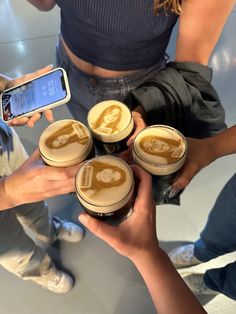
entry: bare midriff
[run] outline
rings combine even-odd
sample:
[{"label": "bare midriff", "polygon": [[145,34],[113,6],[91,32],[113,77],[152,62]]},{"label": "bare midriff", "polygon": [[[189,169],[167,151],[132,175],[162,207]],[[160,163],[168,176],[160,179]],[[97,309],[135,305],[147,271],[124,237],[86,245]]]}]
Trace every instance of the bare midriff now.
[{"label": "bare midriff", "polygon": [[85,61],[77,57],[69,48],[66,44],[62,37],[61,38],[62,42],[65,50],[72,63],[78,68],[82,71],[88,74],[93,76],[97,76],[105,78],[110,78],[115,77],[126,76],[131,74],[135,72],[137,72],[137,70],[125,71],[114,71],[99,67]]}]

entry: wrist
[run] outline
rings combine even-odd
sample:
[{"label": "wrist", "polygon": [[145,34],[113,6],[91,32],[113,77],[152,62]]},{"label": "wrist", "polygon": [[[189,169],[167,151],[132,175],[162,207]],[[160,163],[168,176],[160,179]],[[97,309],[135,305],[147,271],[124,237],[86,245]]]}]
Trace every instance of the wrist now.
[{"label": "wrist", "polygon": [[5,186],[6,181],[6,177],[0,179],[0,197],[1,201],[0,206],[0,210],[3,210],[11,208],[15,206],[16,206],[14,202],[8,194],[7,194]]},{"label": "wrist", "polygon": [[218,135],[214,136],[210,138],[208,138],[208,144],[210,156],[211,160],[209,161],[212,162],[219,158],[223,156],[221,150],[219,146],[220,142],[219,140],[218,142],[218,136],[216,136]]},{"label": "wrist", "polygon": [[4,207],[7,208],[12,208],[18,205],[20,205],[19,204],[15,198],[12,196],[16,194],[16,193],[15,189],[10,188],[9,184],[10,176],[6,176],[8,177],[4,177],[2,181],[2,190],[4,198],[3,198],[5,202],[3,203],[5,203]]},{"label": "wrist", "polygon": [[143,266],[144,263],[149,261],[152,260],[162,258],[163,254],[165,254],[163,250],[160,248],[158,243],[153,244],[153,245],[146,249],[140,250],[134,254],[130,258],[130,260],[134,263],[137,268],[139,268],[139,266]]}]

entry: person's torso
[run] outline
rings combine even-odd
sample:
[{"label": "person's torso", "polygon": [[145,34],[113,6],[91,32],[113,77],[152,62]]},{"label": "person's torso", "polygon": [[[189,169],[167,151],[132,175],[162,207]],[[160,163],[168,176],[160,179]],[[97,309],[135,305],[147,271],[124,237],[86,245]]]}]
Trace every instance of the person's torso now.
[{"label": "person's torso", "polygon": [[75,55],[85,61],[103,68],[117,71],[128,70],[135,70],[151,66],[163,59],[168,42],[173,28],[178,18],[174,13],[161,11],[155,16],[153,8],[153,0],[137,0],[133,1],[121,0],[55,0],[61,9],[61,33],[66,44]]}]

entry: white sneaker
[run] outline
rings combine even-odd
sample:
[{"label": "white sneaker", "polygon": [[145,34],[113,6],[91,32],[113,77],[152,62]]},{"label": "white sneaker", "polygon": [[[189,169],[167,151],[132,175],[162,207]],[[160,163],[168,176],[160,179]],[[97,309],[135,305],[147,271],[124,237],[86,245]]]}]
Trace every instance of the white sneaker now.
[{"label": "white sneaker", "polygon": [[33,278],[28,280],[33,282],[48,290],[49,290],[55,293],[65,293],[69,292],[72,288],[74,284],[74,279],[68,274],[64,272],[59,270],[54,266],[52,266],[47,274],[45,274],[39,277]]},{"label": "white sneaker", "polygon": [[176,268],[183,267],[193,266],[198,264],[202,263],[201,261],[197,259],[194,255],[194,244],[186,244],[188,245],[183,245],[176,248],[169,252],[168,255],[172,262]]},{"label": "white sneaker", "polygon": [[57,239],[73,243],[78,242],[83,238],[84,234],[84,230],[78,225],[74,223],[68,221],[62,220],[59,218],[55,216],[53,218],[53,222],[57,231]]},{"label": "white sneaker", "polygon": [[204,281],[204,274],[199,273],[195,273],[188,271],[190,272],[183,272],[182,271],[181,276],[187,285],[194,294],[203,295],[201,294],[214,295],[220,293],[207,287]]}]

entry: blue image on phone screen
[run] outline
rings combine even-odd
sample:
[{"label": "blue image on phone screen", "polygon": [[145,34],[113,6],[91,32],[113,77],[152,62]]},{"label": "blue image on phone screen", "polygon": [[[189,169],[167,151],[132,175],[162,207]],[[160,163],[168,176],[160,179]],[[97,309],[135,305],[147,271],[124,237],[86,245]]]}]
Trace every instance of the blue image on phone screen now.
[{"label": "blue image on phone screen", "polygon": [[51,104],[58,101],[66,98],[66,92],[62,70],[58,70],[43,76],[7,92],[3,93],[2,97],[3,107],[3,117],[5,121],[21,115],[35,110]]}]

